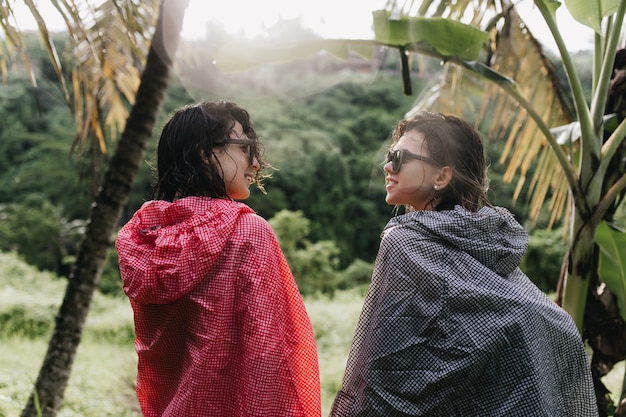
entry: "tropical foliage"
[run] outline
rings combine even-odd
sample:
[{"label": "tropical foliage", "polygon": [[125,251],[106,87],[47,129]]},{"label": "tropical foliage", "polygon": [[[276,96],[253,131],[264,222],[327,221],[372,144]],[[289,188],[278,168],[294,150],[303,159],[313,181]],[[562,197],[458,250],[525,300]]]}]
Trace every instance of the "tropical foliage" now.
[{"label": "tropical foliage", "polygon": [[[61,39],[49,32],[36,4],[32,1],[24,1],[38,24],[40,41],[48,52],[44,64],[54,75],[63,100],[72,113],[75,154],[86,159],[86,163],[81,166],[92,179],[92,186],[95,191],[101,182],[111,141],[116,140],[124,127],[139,84],[141,68],[145,62],[157,16],[157,0],[147,2],[130,1],[64,2],[51,2],[63,17],[67,28],[67,34]],[[33,63],[28,49],[13,13],[12,2],[6,2],[0,9],[0,24],[6,36],[0,48],[0,66],[4,80],[8,75],[8,69],[20,62],[24,64],[33,86],[39,83],[37,63]]]},{"label": "tropical foliage", "polygon": [[[254,60],[279,60],[309,55],[323,46],[333,54],[349,57],[348,50],[372,57],[372,44],[399,51],[405,93],[412,93],[411,59],[418,53],[447,62],[440,82],[421,96],[415,109],[424,108],[451,111],[474,121],[488,136],[505,138],[501,161],[508,163],[505,180],[517,180],[516,198],[527,188],[532,196],[530,220],[537,222],[549,198],[549,227],[564,219],[569,228],[569,239],[557,300],[571,313],[594,352],[593,365],[601,411],[608,410],[608,397],[599,381],[605,372],[625,356],[625,284],[623,268],[616,249],[623,236],[611,226],[626,186],[624,162],[626,124],[621,108],[621,71],[624,64],[617,49],[626,7],[626,0],[570,0],[566,3],[572,14],[595,31],[595,55],[591,89],[584,90],[578,72],[557,28],[555,17],[558,1],[534,0],[555,38],[569,86],[561,86],[552,66],[515,11],[510,0],[465,0],[452,3],[428,0],[420,2],[390,2],[390,11],[375,12],[376,41],[329,41],[322,45],[318,39],[304,37],[287,49],[274,43],[270,49],[255,46],[260,55],[242,54],[247,45],[234,46],[222,39],[210,53],[224,66],[233,69],[257,64]],[[145,2],[99,2],[97,7],[80,7],[72,2],[53,2],[66,19],[70,36],[68,65],[62,64],[57,48],[32,0],[26,3],[39,23],[40,33],[49,54],[51,65],[43,70],[56,75],[63,101],[73,114],[76,125],[74,148],[79,168],[89,167],[95,199],[69,284],[37,387],[23,415],[34,414],[35,396],[42,401],[45,415],[56,414],[90,302],[102,269],[110,237],[127,200],[164,94],[174,51],[154,24],[156,13],[145,12]],[[341,185],[361,187],[349,181],[361,161],[357,155],[353,164],[344,164],[341,158],[346,142],[341,146],[299,161],[314,161],[308,174],[330,188],[325,206],[336,201],[335,210],[309,211],[310,205],[292,208],[320,220],[311,224],[310,235],[323,242],[323,230],[337,229],[329,239],[338,242],[339,256],[363,240],[339,242],[346,226],[335,217],[362,219],[366,231],[375,205],[358,206],[359,199],[342,201]],[[24,53],[24,42],[13,24],[11,2],[0,3],[0,24],[5,35],[0,50],[0,64],[3,74],[18,61],[13,51],[19,52],[31,84],[36,87],[35,68]],[[310,139],[300,144],[306,155],[327,143]],[[106,159],[110,141],[124,131],[112,159]],[[181,22],[184,1],[166,17]],[[284,202],[300,189],[296,182],[282,194]],[[324,256],[333,259],[336,248],[322,245]],[[61,362],[53,360],[59,347],[65,356]],[[144,89],[137,90],[144,63]],[[269,204],[265,208],[275,213],[282,207]],[[202,66],[211,77],[216,67]],[[302,201],[311,201],[311,196],[300,195]],[[354,133],[363,130],[361,125],[354,125]],[[364,117],[362,125],[372,120]]]}]

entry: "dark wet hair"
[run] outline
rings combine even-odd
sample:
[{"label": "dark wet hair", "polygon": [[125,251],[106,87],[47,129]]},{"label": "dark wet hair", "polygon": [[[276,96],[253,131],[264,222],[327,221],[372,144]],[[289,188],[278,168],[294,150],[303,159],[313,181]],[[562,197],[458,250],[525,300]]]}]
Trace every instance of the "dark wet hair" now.
[{"label": "dark wet hair", "polygon": [[456,205],[460,205],[469,211],[474,212],[485,206],[492,206],[486,195],[488,186],[487,169],[482,138],[476,130],[467,122],[457,117],[436,113],[421,111],[397,123],[392,134],[392,138],[394,145],[405,132],[414,130],[423,134],[425,143],[430,157],[441,167],[448,166],[452,169],[452,179],[448,186],[436,193],[434,210],[442,210],[451,209]]},{"label": "dark wet hair", "polygon": [[254,142],[250,149],[259,162],[259,169],[256,173],[255,183],[260,190],[264,191],[261,181],[264,177],[262,170],[269,166],[262,158],[263,149],[251,123],[249,113],[233,102],[219,101],[204,101],[177,109],[164,126],[158,144],[156,173],[157,179],[152,192],[152,198],[169,201],[189,196],[208,196],[216,198],[227,198],[225,182],[222,177],[222,170],[217,159],[212,157],[214,149],[226,146],[224,139],[229,138],[236,121],[240,123],[246,136]]}]

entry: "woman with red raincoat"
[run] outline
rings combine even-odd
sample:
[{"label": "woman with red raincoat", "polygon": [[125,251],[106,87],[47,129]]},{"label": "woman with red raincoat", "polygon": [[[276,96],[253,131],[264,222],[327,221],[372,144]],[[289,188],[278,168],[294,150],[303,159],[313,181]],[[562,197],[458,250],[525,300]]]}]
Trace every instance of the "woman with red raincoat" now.
[{"label": "woman with red raincoat", "polygon": [[158,145],[157,178],[152,200],[145,203],[119,233],[116,243],[124,289],[133,307],[138,358],[137,395],[144,416],[198,416],[291,416],[321,416],[319,371],[313,329],[291,272],[269,224],[246,205],[237,201],[249,197],[249,187],[253,182],[262,190],[263,169],[268,166],[262,157],[261,147],[247,111],[233,103],[217,101],[200,103],[178,109],[164,126]]}]

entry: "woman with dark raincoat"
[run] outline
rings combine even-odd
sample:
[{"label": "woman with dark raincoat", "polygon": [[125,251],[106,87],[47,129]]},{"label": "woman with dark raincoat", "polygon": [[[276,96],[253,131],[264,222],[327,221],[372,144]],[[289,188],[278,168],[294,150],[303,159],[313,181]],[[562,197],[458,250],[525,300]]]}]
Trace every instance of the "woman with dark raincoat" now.
[{"label": "woman with dark raincoat", "polygon": [[518,268],[529,241],[526,232],[507,210],[491,206],[486,196],[487,184],[485,155],[480,135],[464,120],[448,115],[421,112],[397,123],[392,136],[393,142],[385,164],[387,204],[407,206],[407,211],[392,218],[384,229],[371,283],[355,333],[342,385],[331,410],[331,417],[459,416],[581,417],[598,415],[590,369],[581,337],[571,317],[538,289]]}]

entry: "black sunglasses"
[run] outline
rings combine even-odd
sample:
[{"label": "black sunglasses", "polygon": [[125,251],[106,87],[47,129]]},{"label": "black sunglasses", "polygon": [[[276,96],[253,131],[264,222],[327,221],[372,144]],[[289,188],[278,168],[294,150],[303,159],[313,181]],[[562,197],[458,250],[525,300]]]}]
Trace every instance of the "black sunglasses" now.
[{"label": "black sunglasses", "polygon": [[232,144],[249,145],[249,159],[250,165],[252,165],[255,157],[257,157],[257,141],[254,139],[245,139],[228,138],[217,141],[217,143],[222,144]]},{"label": "black sunglasses", "polygon": [[431,158],[420,155],[415,154],[410,152],[406,150],[399,149],[397,150],[390,150],[387,155],[386,163],[391,162],[392,164],[392,173],[398,173],[403,165],[407,160],[412,159],[419,160],[433,165],[438,166],[437,162]]}]

